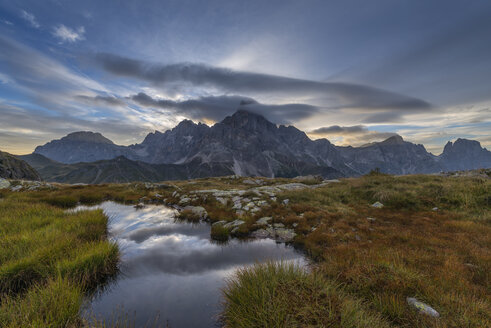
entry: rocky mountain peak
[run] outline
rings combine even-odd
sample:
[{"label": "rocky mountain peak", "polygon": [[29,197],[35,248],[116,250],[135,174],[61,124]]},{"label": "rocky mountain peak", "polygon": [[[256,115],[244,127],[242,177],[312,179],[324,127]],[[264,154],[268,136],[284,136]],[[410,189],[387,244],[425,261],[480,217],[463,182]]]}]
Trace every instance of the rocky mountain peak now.
[{"label": "rocky mountain peak", "polygon": [[381,142],[380,144],[387,145],[401,145],[405,143],[405,142],[401,136],[399,135],[395,135]]},{"label": "rocky mountain peak", "polygon": [[97,132],[85,131],[77,131],[79,132],[74,132],[69,134],[61,139],[61,140],[68,141],[89,142],[93,143],[110,144],[114,144],[113,142],[105,137],[101,134]]},{"label": "rocky mountain peak", "polygon": [[240,128],[248,130],[266,130],[276,128],[276,125],[272,123],[265,118],[263,116],[247,110],[239,109],[232,116],[228,116],[223,120],[222,120],[221,124],[228,125],[234,128]]}]

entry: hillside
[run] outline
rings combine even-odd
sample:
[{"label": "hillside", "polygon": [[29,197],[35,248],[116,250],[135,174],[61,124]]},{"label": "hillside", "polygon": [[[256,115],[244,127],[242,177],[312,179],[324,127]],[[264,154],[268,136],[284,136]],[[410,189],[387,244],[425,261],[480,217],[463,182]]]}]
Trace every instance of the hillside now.
[{"label": "hillside", "polygon": [[26,162],[8,153],[0,151],[0,178],[13,179],[36,180],[41,180],[41,177],[37,171]]}]

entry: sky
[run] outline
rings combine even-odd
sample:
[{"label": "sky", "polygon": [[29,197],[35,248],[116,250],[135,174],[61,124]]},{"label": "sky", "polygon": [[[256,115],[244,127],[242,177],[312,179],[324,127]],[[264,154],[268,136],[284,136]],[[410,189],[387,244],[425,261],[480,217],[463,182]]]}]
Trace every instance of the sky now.
[{"label": "sky", "polygon": [[446,142],[461,138],[479,140],[484,147],[491,149],[491,0],[456,1],[372,0],[233,1],[144,0],[138,1],[0,0],[0,149],[15,154],[30,153],[37,146],[75,131],[92,131],[101,133],[118,144],[126,145],[141,142],[148,132],[168,130],[185,118],[211,125],[241,108],[259,113],[275,123],[295,126],[314,138],[328,138],[333,144],[359,146],[398,134],[408,141],[424,145],[431,152],[439,154]]}]

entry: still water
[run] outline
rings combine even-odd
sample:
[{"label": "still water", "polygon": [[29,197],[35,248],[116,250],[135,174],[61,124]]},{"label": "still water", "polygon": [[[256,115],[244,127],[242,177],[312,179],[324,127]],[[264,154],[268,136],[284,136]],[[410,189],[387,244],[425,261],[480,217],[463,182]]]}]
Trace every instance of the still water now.
[{"label": "still water", "polygon": [[141,209],[112,202],[107,202],[91,207],[80,206],[76,210],[101,208],[110,219],[109,230],[111,238],[117,242],[122,252],[121,262],[121,272],[113,282],[91,300],[85,314],[109,321],[125,312],[138,328],[152,322],[157,318],[160,325],[174,328],[185,327],[217,327],[217,315],[220,311],[221,291],[227,278],[239,267],[269,260],[279,260],[294,261],[301,265],[306,265],[302,255],[291,247],[276,243],[271,240],[258,240],[243,242],[236,240],[220,245],[210,240],[210,226],[206,223],[193,224],[175,220],[175,210],[164,206],[149,205]]}]

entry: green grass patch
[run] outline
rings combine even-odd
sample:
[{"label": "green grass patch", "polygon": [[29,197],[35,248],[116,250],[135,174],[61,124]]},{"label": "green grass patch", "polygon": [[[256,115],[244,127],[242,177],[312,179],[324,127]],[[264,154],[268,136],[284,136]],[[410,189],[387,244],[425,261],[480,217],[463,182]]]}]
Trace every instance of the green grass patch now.
[{"label": "green grass patch", "polygon": [[100,211],[87,211],[68,213],[63,208],[73,206],[73,197],[46,197],[39,201],[23,199],[17,195],[11,198],[9,194],[0,204],[0,327],[77,327],[81,325],[79,310],[84,296],[106,281],[116,273],[119,253],[117,245],[107,241],[107,217]]},{"label": "green grass patch", "polygon": [[359,327],[390,327],[388,323],[380,316],[367,310],[362,303],[341,291],[336,285],[317,274],[308,272],[294,264],[285,262],[270,262],[249,267],[238,270],[228,283],[223,292],[225,301],[222,319],[226,327],[334,327],[352,328]]}]

